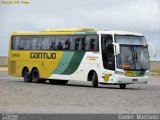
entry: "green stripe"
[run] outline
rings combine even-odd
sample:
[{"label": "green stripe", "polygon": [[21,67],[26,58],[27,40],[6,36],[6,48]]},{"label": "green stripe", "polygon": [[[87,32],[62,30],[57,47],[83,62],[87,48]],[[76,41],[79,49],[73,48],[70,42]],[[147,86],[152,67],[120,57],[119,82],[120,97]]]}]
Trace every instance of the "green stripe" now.
[{"label": "green stripe", "polygon": [[74,55],[74,52],[72,51],[66,51],[68,52],[64,52],[64,53],[60,61],[60,62],[57,67],[53,72],[53,74],[60,74],[64,72],[67,68],[71,60],[73,55]]},{"label": "green stripe", "polygon": [[75,72],[78,68],[84,56],[85,52],[84,50],[83,52],[79,51],[75,52],[71,51],[65,51],[57,67],[52,73],[53,74],[58,74],[69,75]]},{"label": "green stripe", "polygon": [[78,52],[74,52],[74,54],[67,68],[62,74],[68,75],[72,74],[76,71],[80,64],[84,56],[85,52],[80,52],[76,51]]}]

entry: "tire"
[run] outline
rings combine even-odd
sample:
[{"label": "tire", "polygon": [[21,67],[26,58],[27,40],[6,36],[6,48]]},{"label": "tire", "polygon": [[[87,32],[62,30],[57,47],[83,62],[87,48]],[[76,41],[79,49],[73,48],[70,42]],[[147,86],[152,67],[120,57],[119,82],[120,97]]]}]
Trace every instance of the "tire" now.
[{"label": "tire", "polygon": [[35,68],[34,70],[33,68],[31,75],[32,73],[32,82],[36,83],[40,83],[41,82],[39,72],[37,68]]},{"label": "tire", "polygon": [[24,77],[24,82],[31,82],[32,81],[31,76],[31,75],[28,68],[24,68],[23,72],[22,73],[23,79]]},{"label": "tire", "polygon": [[120,89],[125,89],[126,88],[126,84],[119,84]]},{"label": "tire", "polygon": [[92,86],[94,87],[98,87],[98,77],[96,73],[97,72],[93,72],[92,79]]}]

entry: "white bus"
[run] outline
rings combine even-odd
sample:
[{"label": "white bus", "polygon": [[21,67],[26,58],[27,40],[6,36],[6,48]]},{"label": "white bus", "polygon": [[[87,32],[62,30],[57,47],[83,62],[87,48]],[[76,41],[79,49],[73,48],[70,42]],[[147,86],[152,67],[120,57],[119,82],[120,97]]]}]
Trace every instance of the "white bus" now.
[{"label": "white bus", "polygon": [[98,84],[119,85],[121,89],[126,88],[126,85],[133,84],[146,84],[148,80],[149,76],[149,68],[150,68],[148,47],[147,42],[143,34],[135,33],[131,32],[117,31],[98,31],[94,29],[82,28],[84,29],[55,29],[47,30],[39,32],[16,32],[12,33],[11,38],[9,50],[9,74],[16,76],[23,76],[25,82],[44,82],[48,80],[52,83],[67,84],[68,80],[83,81],[91,81],[93,87],[98,87]]}]

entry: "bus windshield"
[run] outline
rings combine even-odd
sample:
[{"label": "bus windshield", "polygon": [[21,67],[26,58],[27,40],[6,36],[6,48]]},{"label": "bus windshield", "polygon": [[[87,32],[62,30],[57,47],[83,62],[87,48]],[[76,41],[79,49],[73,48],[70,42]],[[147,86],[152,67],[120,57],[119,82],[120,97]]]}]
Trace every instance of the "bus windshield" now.
[{"label": "bus windshield", "polygon": [[[132,70],[148,70],[149,68],[149,57],[148,48],[145,40],[144,37],[130,36],[117,36],[116,38],[115,36],[116,43],[117,41],[120,45],[120,51],[121,51],[120,53],[117,57],[117,68],[121,69]],[[123,38],[125,39],[122,39]]]},{"label": "bus windshield", "polygon": [[120,44],[131,45],[140,45],[147,46],[147,44],[144,36],[140,36],[126,35],[115,35],[115,41]]}]

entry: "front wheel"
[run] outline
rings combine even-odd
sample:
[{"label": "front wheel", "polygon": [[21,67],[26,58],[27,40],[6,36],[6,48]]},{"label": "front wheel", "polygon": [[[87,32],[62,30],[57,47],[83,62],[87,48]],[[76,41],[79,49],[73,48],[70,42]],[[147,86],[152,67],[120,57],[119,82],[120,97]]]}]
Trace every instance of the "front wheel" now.
[{"label": "front wheel", "polygon": [[119,84],[120,89],[125,89],[126,88],[126,84]]},{"label": "front wheel", "polygon": [[97,72],[93,72],[92,79],[92,86],[94,87],[98,87],[98,77],[96,73]]},{"label": "front wheel", "polygon": [[40,77],[39,72],[37,68],[33,69],[33,70],[31,74],[32,74],[32,82],[36,83],[40,83],[41,81],[40,82]]}]

